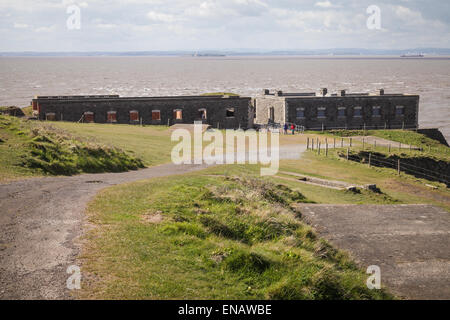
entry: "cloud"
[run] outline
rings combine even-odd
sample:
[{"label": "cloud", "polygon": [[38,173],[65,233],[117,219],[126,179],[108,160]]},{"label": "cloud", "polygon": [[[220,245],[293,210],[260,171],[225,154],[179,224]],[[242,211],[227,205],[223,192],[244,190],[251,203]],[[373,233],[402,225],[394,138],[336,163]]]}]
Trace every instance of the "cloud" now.
[{"label": "cloud", "polygon": [[19,29],[25,29],[29,27],[27,24],[18,23],[14,23],[14,28]]},{"label": "cloud", "polygon": [[[381,20],[382,30],[369,30],[366,25],[367,17],[366,8],[373,1],[338,0],[125,0],[1,0],[0,5],[0,35],[2,39],[0,50],[13,51],[17,49],[32,50],[45,43],[46,50],[64,51],[73,49],[82,50],[120,50],[215,49],[241,48],[282,49],[345,47],[392,48],[432,46],[440,47],[450,45],[450,1],[429,0],[426,4],[419,0],[399,1],[379,0],[377,4],[381,9]],[[81,8],[82,28],[75,33],[67,30],[66,21],[69,16],[66,11],[67,6],[75,4]]]},{"label": "cloud", "polygon": [[316,8],[317,7],[326,8],[332,8],[337,6],[333,5],[330,1],[324,1],[320,2],[321,1],[315,3]]},{"label": "cloud", "polygon": [[157,23],[170,23],[175,21],[176,20],[174,16],[170,14],[167,14],[153,11],[149,11],[147,14],[147,18],[152,22]]}]

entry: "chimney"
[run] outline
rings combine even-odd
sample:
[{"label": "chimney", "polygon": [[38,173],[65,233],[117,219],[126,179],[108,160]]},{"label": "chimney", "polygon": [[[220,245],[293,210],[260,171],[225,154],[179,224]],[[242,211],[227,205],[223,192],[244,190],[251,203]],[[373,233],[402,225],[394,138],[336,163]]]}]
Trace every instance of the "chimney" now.
[{"label": "chimney", "polygon": [[322,88],[320,91],[322,96],[326,96],[327,92],[327,88]]},{"label": "chimney", "polygon": [[384,89],[379,89],[379,95],[384,95]]},{"label": "chimney", "polygon": [[340,96],[342,96],[342,97],[346,95],[346,90],[340,90]]},{"label": "chimney", "polygon": [[269,95],[270,91],[269,93],[269,89],[263,89],[263,94],[265,95]]},{"label": "chimney", "polygon": [[284,93],[280,90],[279,89],[276,93],[277,96],[282,96],[283,94]]}]

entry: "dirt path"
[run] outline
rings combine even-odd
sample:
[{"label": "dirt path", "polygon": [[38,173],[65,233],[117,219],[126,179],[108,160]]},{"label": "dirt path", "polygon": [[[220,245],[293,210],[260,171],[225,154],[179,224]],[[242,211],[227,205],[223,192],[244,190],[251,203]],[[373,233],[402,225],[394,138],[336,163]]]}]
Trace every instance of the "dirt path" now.
[{"label": "dirt path", "polygon": [[[0,299],[66,299],[70,298],[69,292],[66,288],[66,280],[70,275],[66,273],[67,268],[74,263],[80,249],[74,240],[80,236],[82,231],[83,215],[86,205],[95,195],[99,190],[112,185],[144,179],[185,173],[206,168],[206,165],[186,165],[178,166],[171,164],[167,164],[140,170],[121,173],[87,174],[69,177],[35,178],[17,181],[6,184],[0,184]],[[280,146],[280,159],[298,159],[307,148],[304,144]],[[244,155],[235,155],[239,158],[249,158]]]},{"label": "dirt path", "polygon": [[65,299],[70,298],[66,285],[66,281],[69,275],[66,273],[67,267],[73,264],[80,249],[73,240],[80,236],[83,219],[83,212],[88,201],[101,189],[113,185],[143,179],[184,173],[205,168],[205,166],[186,165],[182,166],[168,164],[135,171],[120,173],[88,174],[69,177],[36,178],[0,185],[0,299]]},{"label": "dirt path", "polygon": [[381,283],[400,296],[411,299],[450,299],[450,214],[443,209],[429,205],[317,205],[306,204],[298,206],[306,221],[316,228],[319,234],[341,249],[348,250],[364,269],[371,265],[378,265],[381,270]]}]

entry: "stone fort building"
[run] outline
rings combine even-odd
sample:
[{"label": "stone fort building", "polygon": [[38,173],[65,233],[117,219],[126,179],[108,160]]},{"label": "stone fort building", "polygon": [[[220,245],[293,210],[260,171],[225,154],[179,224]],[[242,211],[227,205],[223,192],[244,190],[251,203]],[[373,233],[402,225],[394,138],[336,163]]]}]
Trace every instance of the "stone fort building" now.
[{"label": "stone fort building", "polygon": [[95,96],[38,96],[32,100],[33,111],[40,120],[106,123],[171,125],[181,123],[194,123],[194,121],[201,121],[216,128],[253,128],[254,112],[251,98],[230,95],[190,96],[139,97],[120,97],[116,95],[97,95]]},{"label": "stone fort building", "polygon": [[257,127],[272,126],[277,127],[286,124],[294,124],[309,130],[340,129],[380,129],[384,128],[397,129],[418,129],[419,95],[385,94],[382,88],[376,94],[358,93],[347,93],[344,89],[335,94],[328,94],[327,88],[323,88],[320,93],[285,93],[281,91],[271,92],[265,88],[262,95],[255,98],[228,95],[206,96],[125,97],[114,95],[76,96],[39,96],[32,100],[33,111],[39,120],[110,123],[169,125],[199,121],[216,128],[235,129],[239,128],[246,129]]},{"label": "stone fort building", "polygon": [[381,88],[377,94],[357,93],[347,93],[343,90],[336,94],[328,94],[327,88],[323,88],[320,94],[312,93],[286,93],[279,91],[271,93],[266,88],[261,96],[257,97],[254,102],[256,113],[255,123],[262,125],[267,124],[282,125],[286,123],[301,126],[309,130],[338,129],[380,129],[384,128],[393,129],[418,129],[419,95],[387,94]]}]

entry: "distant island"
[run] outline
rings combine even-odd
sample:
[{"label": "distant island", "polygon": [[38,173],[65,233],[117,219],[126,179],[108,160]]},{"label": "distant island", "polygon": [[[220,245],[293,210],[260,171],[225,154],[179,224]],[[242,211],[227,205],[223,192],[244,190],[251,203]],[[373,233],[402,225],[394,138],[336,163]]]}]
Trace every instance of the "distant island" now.
[{"label": "distant island", "polygon": [[450,56],[450,48],[416,48],[394,49],[375,49],[353,48],[306,49],[282,49],[278,50],[264,49],[243,49],[219,49],[197,50],[135,51],[98,51],[46,52],[30,51],[0,52],[0,56],[7,57],[32,57],[37,56],[56,57],[75,56],[73,57],[96,56],[185,56],[208,57],[241,56],[321,56],[327,57],[352,56],[393,56],[399,58],[408,55],[407,52],[414,53],[419,52],[427,57],[438,56]]}]

